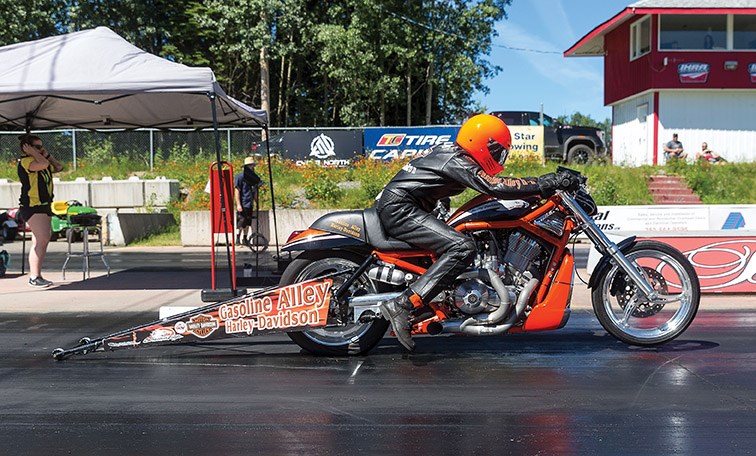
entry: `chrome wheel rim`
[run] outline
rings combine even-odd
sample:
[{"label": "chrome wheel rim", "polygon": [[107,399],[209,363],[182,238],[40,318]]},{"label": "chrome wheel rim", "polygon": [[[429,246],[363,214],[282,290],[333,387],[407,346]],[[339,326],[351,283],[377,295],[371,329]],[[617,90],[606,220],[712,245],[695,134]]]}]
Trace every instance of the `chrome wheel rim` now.
[{"label": "chrome wheel rim", "polygon": [[693,285],[689,276],[680,262],[666,253],[656,250],[645,249],[632,252],[625,256],[649,282],[659,295],[659,299],[653,302],[646,299],[633,283],[626,279],[626,274],[615,265],[608,272],[602,286],[603,307],[611,323],[618,329],[627,335],[640,340],[649,340],[659,339],[679,331],[685,327],[693,306]]}]

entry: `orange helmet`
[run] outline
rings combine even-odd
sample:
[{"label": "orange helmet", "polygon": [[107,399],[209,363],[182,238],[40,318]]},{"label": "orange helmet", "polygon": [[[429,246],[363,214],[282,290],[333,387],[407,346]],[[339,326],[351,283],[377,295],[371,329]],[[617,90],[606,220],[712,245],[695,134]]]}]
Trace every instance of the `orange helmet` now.
[{"label": "orange helmet", "polygon": [[506,124],[500,118],[487,114],[478,114],[467,120],[459,130],[456,141],[459,146],[471,155],[474,160],[481,166],[486,173],[494,175],[502,171],[511,145],[511,133]]}]

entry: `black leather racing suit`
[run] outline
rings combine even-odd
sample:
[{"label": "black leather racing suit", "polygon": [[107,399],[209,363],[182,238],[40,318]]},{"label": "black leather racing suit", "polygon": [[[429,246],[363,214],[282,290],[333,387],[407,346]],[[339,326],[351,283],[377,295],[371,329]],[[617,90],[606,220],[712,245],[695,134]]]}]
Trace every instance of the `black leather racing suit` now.
[{"label": "black leather racing suit", "polygon": [[472,240],[431,215],[439,199],[457,195],[469,187],[483,193],[502,199],[512,199],[540,194],[537,178],[506,178],[490,176],[456,144],[444,144],[435,146],[409,162],[386,186],[376,202],[376,206],[383,228],[391,236],[418,247],[436,252],[440,257],[410,288],[426,303],[444,289],[451,286],[455,278],[471,264],[475,255],[475,245]]}]

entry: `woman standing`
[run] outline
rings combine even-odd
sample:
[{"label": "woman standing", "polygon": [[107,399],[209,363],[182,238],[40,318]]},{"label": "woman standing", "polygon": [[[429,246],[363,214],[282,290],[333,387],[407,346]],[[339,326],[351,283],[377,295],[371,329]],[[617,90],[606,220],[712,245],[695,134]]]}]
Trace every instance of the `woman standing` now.
[{"label": "woman standing", "polygon": [[43,288],[50,286],[52,282],[44,279],[41,274],[41,270],[51,236],[51,204],[53,200],[53,183],[52,174],[61,171],[63,167],[60,162],[50,155],[43,146],[41,138],[28,134],[19,136],[22,157],[18,160],[17,171],[22,187],[21,192],[19,213],[21,217],[29,226],[32,232],[32,247],[29,254],[29,261],[30,273],[29,286]]}]

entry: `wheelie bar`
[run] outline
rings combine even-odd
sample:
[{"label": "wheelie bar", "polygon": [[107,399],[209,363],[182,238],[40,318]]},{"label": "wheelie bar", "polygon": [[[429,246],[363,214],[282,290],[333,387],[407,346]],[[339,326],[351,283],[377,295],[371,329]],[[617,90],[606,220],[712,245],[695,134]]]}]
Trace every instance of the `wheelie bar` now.
[{"label": "wheelie bar", "polygon": [[62,360],[74,355],[82,355],[96,351],[146,347],[156,345],[175,344],[233,337],[245,337],[260,334],[298,330],[309,327],[326,326],[332,291],[333,277],[345,271],[338,271],[309,281],[282,287],[272,287],[221,302],[209,304],[177,315],[136,326],[94,339],[82,338],[77,346],[69,349],[57,348],[52,352],[53,359]]}]

